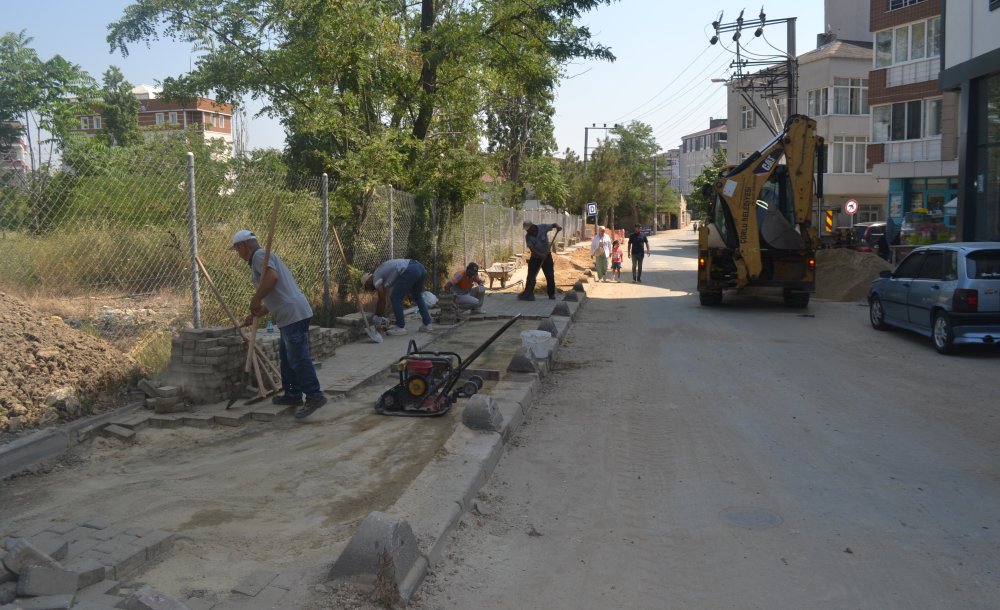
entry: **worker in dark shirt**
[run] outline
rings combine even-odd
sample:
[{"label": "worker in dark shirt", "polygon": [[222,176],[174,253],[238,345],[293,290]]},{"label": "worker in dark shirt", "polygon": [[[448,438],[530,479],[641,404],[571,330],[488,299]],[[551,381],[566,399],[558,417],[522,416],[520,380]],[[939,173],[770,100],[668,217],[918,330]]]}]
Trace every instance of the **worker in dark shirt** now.
[{"label": "worker in dark shirt", "polygon": [[[648,239],[641,231],[641,225],[637,224],[634,227],[634,232],[628,237],[628,256],[632,262],[632,267],[633,283],[637,282],[641,283],[641,279],[643,260],[645,256],[651,254]],[[645,252],[642,246],[645,245]]]},{"label": "worker in dark shirt", "polygon": [[517,297],[521,300],[531,301],[535,300],[534,293],[538,271],[542,270],[546,280],[546,286],[549,299],[555,299],[555,291],[554,264],[552,256],[552,244],[548,234],[552,229],[556,229],[556,235],[562,230],[561,226],[555,223],[549,224],[536,224],[526,221],[522,223],[525,231],[525,243],[530,251],[525,288]]}]

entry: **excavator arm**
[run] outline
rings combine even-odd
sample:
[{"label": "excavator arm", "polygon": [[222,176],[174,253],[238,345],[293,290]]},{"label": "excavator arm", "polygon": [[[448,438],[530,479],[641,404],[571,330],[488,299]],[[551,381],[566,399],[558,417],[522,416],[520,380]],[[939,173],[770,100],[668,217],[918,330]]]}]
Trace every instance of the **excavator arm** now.
[{"label": "excavator arm", "polygon": [[781,132],[772,140],[737,166],[725,169],[715,185],[717,196],[712,221],[704,229],[702,244],[730,249],[736,269],[736,285],[741,288],[755,281],[762,272],[762,247],[774,250],[813,250],[818,242],[810,219],[813,207],[813,174],[815,154],[823,139],[815,135],[816,121],[803,115],[791,115]]}]

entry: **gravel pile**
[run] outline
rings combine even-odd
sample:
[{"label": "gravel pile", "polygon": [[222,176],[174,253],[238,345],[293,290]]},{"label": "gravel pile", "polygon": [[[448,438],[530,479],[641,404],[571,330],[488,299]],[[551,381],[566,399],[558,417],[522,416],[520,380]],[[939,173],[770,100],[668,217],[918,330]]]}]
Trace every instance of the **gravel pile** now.
[{"label": "gravel pile", "polygon": [[47,316],[30,308],[23,301],[0,292],[0,432],[12,432],[60,421],[69,421],[88,414],[88,402],[102,393],[115,388],[125,381],[139,376],[142,371],[135,361],[104,341],[68,326],[57,316]]}]

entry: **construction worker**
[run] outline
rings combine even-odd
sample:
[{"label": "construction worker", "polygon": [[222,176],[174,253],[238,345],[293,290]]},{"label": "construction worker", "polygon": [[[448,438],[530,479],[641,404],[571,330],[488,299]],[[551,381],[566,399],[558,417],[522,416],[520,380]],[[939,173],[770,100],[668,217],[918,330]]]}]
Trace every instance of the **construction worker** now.
[{"label": "construction worker", "polygon": [[328,402],[321,389],[310,353],[308,330],[313,311],[289,270],[273,250],[269,256],[267,270],[263,269],[264,251],[253,232],[243,229],[234,234],[231,247],[251,268],[251,278],[256,290],[249,303],[250,313],[244,321],[243,326],[251,325],[254,317],[262,317],[271,313],[280,332],[279,353],[283,394],[272,398],[274,404],[296,406],[295,418],[303,419]]},{"label": "construction worker", "polygon": [[371,273],[364,274],[361,279],[362,284],[366,290],[377,292],[378,297],[375,315],[381,317],[385,316],[387,300],[391,305],[395,319],[395,325],[385,330],[388,335],[406,335],[403,299],[408,293],[417,306],[423,323],[419,330],[425,332],[435,331],[423,294],[423,283],[428,274],[423,265],[416,260],[406,259],[391,259],[381,264]]},{"label": "construction worker", "polygon": [[479,268],[476,262],[471,262],[464,270],[456,272],[445,284],[445,289],[453,294],[456,306],[460,309],[469,310],[475,314],[482,314],[486,291],[483,280],[479,276]]},{"label": "construction worker", "polygon": [[552,246],[548,233],[554,228],[559,232],[563,228],[557,224],[542,224],[536,225],[528,221],[523,221],[523,227],[525,231],[525,242],[531,253],[528,263],[527,276],[524,290],[518,296],[518,300],[535,301],[534,290],[539,269],[543,271],[547,284],[547,291],[549,299],[555,299],[555,289],[554,266],[551,250]]}]

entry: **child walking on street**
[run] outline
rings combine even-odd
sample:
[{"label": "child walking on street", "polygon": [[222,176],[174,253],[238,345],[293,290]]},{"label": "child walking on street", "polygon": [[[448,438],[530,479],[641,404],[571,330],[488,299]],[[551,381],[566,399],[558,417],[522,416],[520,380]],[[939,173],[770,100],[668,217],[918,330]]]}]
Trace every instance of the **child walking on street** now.
[{"label": "child walking on street", "polygon": [[620,283],[620,276],[623,258],[621,249],[620,248],[620,242],[616,240],[612,243],[613,248],[611,254],[611,266],[613,275],[615,281]]}]

